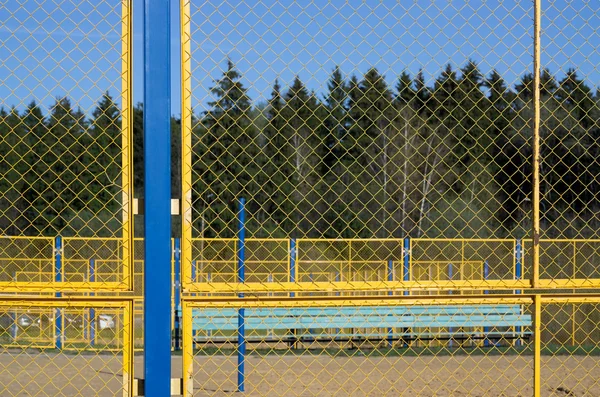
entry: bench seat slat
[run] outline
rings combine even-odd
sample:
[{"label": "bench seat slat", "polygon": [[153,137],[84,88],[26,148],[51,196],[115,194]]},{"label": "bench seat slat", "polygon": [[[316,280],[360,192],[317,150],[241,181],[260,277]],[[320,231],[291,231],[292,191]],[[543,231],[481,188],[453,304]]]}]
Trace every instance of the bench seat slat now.
[{"label": "bench seat slat", "polygon": [[[493,314],[516,314],[520,313],[521,309],[519,305],[487,305],[477,306],[461,305],[437,306],[410,306],[376,307],[304,308],[249,308],[244,310],[247,317],[255,317],[318,316],[348,316],[363,315],[367,316],[374,315],[412,315],[425,314],[430,315],[439,314],[444,315]],[[193,317],[206,317],[210,318],[219,317],[230,317],[237,316],[237,309],[193,309]]]},{"label": "bench seat slat", "polygon": [[[379,333],[375,332],[371,333],[350,333],[328,334],[310,334],[308,332],[294,335],[293,337],[297,339],[303,339],[320,338],[327,336],[334,340],[349,337],[366,339],[371,338],[383,339],[394,338],[398,339],[403,338],[449,338],[455,336],[475,336],[480,338],[490,334],[490,338],[518,336],[525,337],[533,335],[532,331],[522,331],[518,332],[512,331],[494,331],[487,333],[482,332],[464,331],[457,330],[456,332],[405,332]],[[265,334],[261,335],[247,335],[248,340],[276,340],[287,337],[292,338],[292,335],[270,335]],[[196,335],[195,341],[209,341],[216,342],[229,339],[224,336],[216,336]]]},{"label": "bench seat slat", "polygon": [[[531,325],[531,315],[482,315],[456,316],[379,316],[330,317],[266,317],[262,318],[252,317],[245,317],[245,326],[246,330],[312,329],[345,328],[438,328],[461,327],[505,327],[520,326],[525,327]],[[238,327],[238,321],[237,317],[202,319],[194,319],[194,330],[209,330],[213,331],[222,330],[236,331]]]}]

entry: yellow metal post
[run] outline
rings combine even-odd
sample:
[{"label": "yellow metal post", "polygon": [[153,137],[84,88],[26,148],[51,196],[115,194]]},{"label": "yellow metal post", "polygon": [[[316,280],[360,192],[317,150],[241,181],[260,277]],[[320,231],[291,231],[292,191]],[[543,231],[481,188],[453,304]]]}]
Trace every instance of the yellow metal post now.
[{"label": "yellow metal post", "polygon": [[541,297],[539,294],[534,296],[534,347],[534,376],[533,383],[534,397],[539,397],[541,392],[540,387],[541,389]]},{"label": "yellow metal post", "polygon": [[121,43],[122,47],[121,54],[121,89],[122,111],[121,124],[122,132],[121,136],[122,178],[122,222],[123,278],[122,282],[128,290],[133,290],[133,239],[134,235],[133,224],[133,151],[132,126],[133,122],[132,111],[132,81],[131,76],[132,54],[132,43],[131,0],[122,0]]},{"label": "yellow metal post", "polygon": [[182,98],[182,118],[181,122],[182,136],[182,159],[181,163],[182,171],[181,177],[182,189],[182,201],[181,205],[182,223],[181,262],[181,276],[182,290],[186,289],[188,284],[192,282],[191,275],[192,251],[192,137],[191,78],[191,65],[190,0],[181,0],[181,26]]},{"label": "yellow metal post", "polygon": [[533,138],[532,149],[533,153],[532,160],[532,172],[533,178],[532,182],[533,196],[532,201],[533,205],[532,212],[532,221],[533,219],[532,232],[533,251],[532,254],[533,259],[532,268],[532,288],[539,288],[539,261],[540,239],[540,177],[539,173],[540,169],[540,74],[540,55],[541,4],[541,0],[534,0],[534,65],[533,98],[534,119],[533,122]]},{"label": "yellow metal post", "polygon": [[182,309],[183,353],[182,357],[183,363],[183,397],[193,396],[193,350],[194,348],[192,330],[193,323],[192,318],[193,312],[187,301],[182,300]]},{"label": "yellow metal post", "polygon": [[128,301],[124,309],[124,316],[123,333],[124,337],[123,344],[123,397],[126,397],[132,395],[134,378],[133,373],[134,338],[133,337],[134,311],[133,302],[132,300]]}]

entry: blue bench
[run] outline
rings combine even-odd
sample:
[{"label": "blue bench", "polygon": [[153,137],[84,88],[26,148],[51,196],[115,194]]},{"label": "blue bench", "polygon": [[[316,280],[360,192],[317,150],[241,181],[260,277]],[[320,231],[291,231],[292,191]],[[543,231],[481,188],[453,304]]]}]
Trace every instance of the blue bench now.
[{"label": "blue bench", "polygon": [[239,392],[244,390],[246,347],[247,342],[283,342],[294,348],[300,343],[350,341],[350,348],[356,347],[355,341],[362,347],[369,342],[386,341],[388,347],[393,347],[394,340],[402,341],[402,346],[407,346],[409,340],[438,339],[458,340],[480,338],[487,347],[494,339],[518,339],[528,337],[532,331],[522,329],[532,326],[531,314],[523,314],[521,305],[508,304],[504,305],[455,305],[324,307],[294,308],[192,309],[194,343],[207,344],[227,342],[237,344],[237,382]]},{"label": "blue bench", "polygon": [[[318,339],[337,340],[431,339],[464,339],[479,335],[483,338],[525,338],[529,333],[521,330],[532,325],[531,315],[522,313],[521,305],[508,304],[506,305],[477,305],[376,306],[354,307],[295,308],[252,308],[244,310],[244,337],[247,342],[258,341],[314,341]],[[193,329],[195,342],[216,342],[228,340],[239,334],[239,310],[228,309],[193,309]]]}]

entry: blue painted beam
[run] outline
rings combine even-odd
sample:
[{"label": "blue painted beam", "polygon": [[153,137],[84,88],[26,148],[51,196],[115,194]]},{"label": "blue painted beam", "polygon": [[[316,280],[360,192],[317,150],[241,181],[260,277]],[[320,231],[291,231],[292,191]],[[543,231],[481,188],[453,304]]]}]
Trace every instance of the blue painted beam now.
[{"label": "blue painted beam", "polygon": [[177,309],[181,304],[181,240],[175,237],[173,251],[174,259],[174,305],[173,309],[174,313],[174,350],[179,352],[180,348],[181,330],[180,324],[181,325],[180,313]]},{"label": "blue painted beam", "polygon": [[170,0],[144,0],[144,149],[145,163],[144,216],[145,258],[144,281],[144,366],[145,392],[147,397],[161,397],[170,395],[171,369],[171,188],[170,91]]},{"label": "blue painted beam", "polygon": [[[62,237],[58,235],[55,239],[55,280],[57,283],[63,281],[62,276]],[[62,314],[62,308],[56,308],[55,311],[56,314],[55,319],[55,338],[56,336],[55,345],[55,349],[62,349],[63,345],[62,343],[63,339],[62,333],[63,333],[62,327],[63,323]],[[61,292],[56,292],[55,296],[58,298],[62,296]]]},{"label": "blue painted beam", "polygon": [[[89,318],[88,318],[90,330],[89,338],[90,342],[90,346],[94,346],[96,337],[95,309],[90,307],[89,312]],[[95,259],[90,259],[89,264],[89,282],[94,283],[96,278],[95,275],[96,271],[95,267]],[[90,293],[90,297],[94,295],[94,293]]]},{"label": "blue painted beam", "polygon": [[[292,283],[296,282],[296,263],[297,251],[296,240],[297,239],[293,238],[290,241],[290,260],[289,279]],[[294,297],[295,296],[295,292],[290,292],[290,297]]]},{"label": "blue painted beam", "polygon": [[[243,392],[245,388],[245,358],[246,352],[245,329],[245,308],[240,308],[238,312],[238,320],[237,324],[238,338],[238,373],[237,383],[239,392]],[[245,199],[241,198],[239,202],[239,222],[237,255],[238,263],[238,282],[242,283],[245,282],[245,220]],[[240,299],[244,297],[244,294],[239,294]]]}]

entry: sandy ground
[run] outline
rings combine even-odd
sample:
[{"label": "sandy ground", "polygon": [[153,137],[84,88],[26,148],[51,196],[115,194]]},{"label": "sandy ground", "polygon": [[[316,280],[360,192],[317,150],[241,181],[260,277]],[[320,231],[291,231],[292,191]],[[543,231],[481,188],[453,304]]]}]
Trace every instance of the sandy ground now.
[{"label": "sandy ground", "polygon": [[[370,357],[272,356],[265,357],[251,356],[246,361],[246,396],[501,396],[532,396],[532,358],[515,356]],[[122,395],[121,357],[109,355],[77,355],[16,351],[0,354],[0,396],[105,396]],[[542,357],[542,396],[600,396],[600,357],[557,356],[553,357]],[[242,395],[236,392],[236,358],[218,356],[210,357],[197,356],[194,363],[194,396],[217,395]],[[172,357],[173,377],[181,377],[181,356]],[[135,370],[138,377],[142,376],[143,358],[135,356]]]}]

